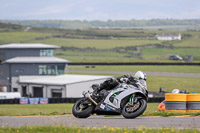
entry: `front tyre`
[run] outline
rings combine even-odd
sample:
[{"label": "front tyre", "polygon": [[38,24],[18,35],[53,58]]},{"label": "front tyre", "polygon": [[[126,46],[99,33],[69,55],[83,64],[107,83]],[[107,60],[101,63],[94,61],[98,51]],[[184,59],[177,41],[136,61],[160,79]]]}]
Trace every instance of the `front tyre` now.
[{"label": "front tyre", "polygon": [[143,113],[146,109],[147,105],[147,101],[144,99],[139,99],[135,104],[131,105],[129,101],[126,103],[122,110],[122,115],[126,118],[128,119],[135,118],[143,114]]},{"label": "front tyre", "polygon": [[77,118],[86,118],[90,116],[93,112],[95,107],[95,105],[91,103],[89,99],[85,98],[83,98],[75,102],[75,104],[73,106],[72,111],[73,115]]}]

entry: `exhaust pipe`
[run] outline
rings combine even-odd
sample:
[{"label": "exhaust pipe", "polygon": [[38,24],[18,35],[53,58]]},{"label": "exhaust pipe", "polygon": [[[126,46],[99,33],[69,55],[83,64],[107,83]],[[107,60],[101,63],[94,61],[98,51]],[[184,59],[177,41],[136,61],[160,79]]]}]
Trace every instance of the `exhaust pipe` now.
[{"label": "exhaust pipe", "polygon": [[84,97],[88,98],[89,100],[97,106],[98,104],[93,100],[88,92],[83,92]]}]

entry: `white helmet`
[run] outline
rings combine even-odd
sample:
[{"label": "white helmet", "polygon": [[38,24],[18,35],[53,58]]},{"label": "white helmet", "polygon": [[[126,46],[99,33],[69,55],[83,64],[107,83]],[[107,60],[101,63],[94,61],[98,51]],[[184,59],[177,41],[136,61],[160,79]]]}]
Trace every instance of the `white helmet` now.
[{"label": "white helmet", "polygon": [[141,79],[146,80],[147,78],[146,73],[145,73],[141,71],[137,71],[134,76],[134,78],[139,79]]}]

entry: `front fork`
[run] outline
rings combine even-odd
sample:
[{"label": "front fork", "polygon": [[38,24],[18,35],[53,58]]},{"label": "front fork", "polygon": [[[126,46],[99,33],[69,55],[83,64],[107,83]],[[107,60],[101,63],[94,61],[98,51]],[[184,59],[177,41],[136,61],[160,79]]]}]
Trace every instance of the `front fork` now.
[{"label": "front fork", "polygon": [[88,92],[83,92],[83,96],[87,98],[94,104],[97,106],[98,104],[94,101],[90,95],[90,93]]},{"label": "front fork", "polygon": [[143,97],[137,96],[136,96],[133,94],[129,99],[129,104],[132,105],[137,104],[135,103],[139,102],[137,101]]}]

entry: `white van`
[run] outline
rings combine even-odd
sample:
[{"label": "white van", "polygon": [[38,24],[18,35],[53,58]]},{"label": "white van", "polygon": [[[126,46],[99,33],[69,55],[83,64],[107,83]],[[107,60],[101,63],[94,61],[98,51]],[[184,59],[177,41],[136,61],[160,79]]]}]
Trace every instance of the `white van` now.
[{"label": "white van", "polygon": [[0,92],[0,99],[10,99],[21,98],[21,94],[18,92]]}]

